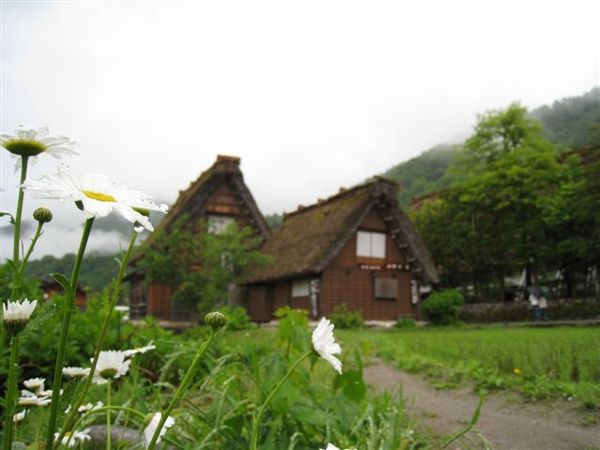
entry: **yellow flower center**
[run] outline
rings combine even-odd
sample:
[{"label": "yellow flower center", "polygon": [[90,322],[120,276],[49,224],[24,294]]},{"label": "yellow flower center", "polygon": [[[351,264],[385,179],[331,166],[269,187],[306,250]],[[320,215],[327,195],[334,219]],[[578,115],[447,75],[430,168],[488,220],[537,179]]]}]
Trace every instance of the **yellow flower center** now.
[{"label": "yellow flower center", "polygon": [[89,198],[99,201],[104,202],[117,202],[117,201],[113,196],[93,191],[83,190],[82,192]]}]

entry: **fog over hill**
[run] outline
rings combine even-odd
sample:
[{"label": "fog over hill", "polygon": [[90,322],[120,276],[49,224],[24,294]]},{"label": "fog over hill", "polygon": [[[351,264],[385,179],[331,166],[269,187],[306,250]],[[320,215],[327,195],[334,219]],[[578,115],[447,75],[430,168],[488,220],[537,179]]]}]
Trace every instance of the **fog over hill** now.
[{"label": "fog over hill", "polygon": [[[580,96],[562,99],[535,109],[530,114],[541,122],[546,137],[560,147],[575,149],[600,143],[600,87],[595,87],[591,90]],[[452,178],[448,168],[452,159],[453,145],[449,144],[442,144],[425,151],[420,155],[407,161],[402,162],[382,174],[401,183],[400,202],[403,207],[409,207],[412,198],[419,197],[446,188],[451,184]]]}]

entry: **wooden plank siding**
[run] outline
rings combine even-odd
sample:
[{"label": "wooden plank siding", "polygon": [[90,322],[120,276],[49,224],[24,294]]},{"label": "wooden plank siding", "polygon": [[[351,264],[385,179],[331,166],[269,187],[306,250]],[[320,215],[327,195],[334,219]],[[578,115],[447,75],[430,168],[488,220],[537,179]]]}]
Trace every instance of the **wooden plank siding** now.
[{"label": "wooden plank siding", "polygon": [[[413,275],[406,267],[406,259],[392,238],[385,222],[378,212],[372,210],[364,218],[356,231],[373,231],[386,233],[386,259],[370,259],[365,267],[365,260],[356,256],[357,232],[353,233],[337,255],[331,262],[317,277],[320,281],[320,288],[318,306],[318,316],[329,316],[337,305],[344,303],[351,310],[359,310],[366,320],[394,320],[401,316],[420,317],[419,305],[411,304],[411,282]],[[307,309],[310,315],[311,306],[309,297],[291,297],[293,279],[268,284],[249,286],[249,311],[253,320],[264,321],[268,307],[266,302],[261,305],[256,304],[266,298],[266,293],[263,298],[252,292],[266,292],[265,285],[272,294],[270,303],[273,313],[277,308],[287,305],[293,308]],[[375,278],[396,279],[398,298],[375,298]]]}]

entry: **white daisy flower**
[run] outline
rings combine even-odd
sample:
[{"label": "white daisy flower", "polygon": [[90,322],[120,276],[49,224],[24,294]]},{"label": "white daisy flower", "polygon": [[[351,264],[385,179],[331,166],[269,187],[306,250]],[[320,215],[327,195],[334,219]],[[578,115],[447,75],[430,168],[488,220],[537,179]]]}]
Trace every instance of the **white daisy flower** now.
[{"label": "white daisy flower", "polygon": [[[82,431],[69,432],[65,433],[60,443],[60,444],[69,448],[73,448],[79,446],[80,443],[91,440],[90,431],[89,429],[86,429]],[[57,440],[60,434],[56,432],[54,436],[55,441]]]},{"label": "white daisy flower", "polygon": [[45,380],[44,378],[33,378],[23,381],[23,385],[29,389],[34,389],[39,393],[44,390],[44,386]]},{"label": "white daisy flower", "polygon": [[101,400],[95,403],[96,404],[89,403],[82,405],[78,408],[78,413],[83,413],[101,408],[105,405],[104,404]]},{"label": "white daisy flower", "polygon": [[[49,131],[47,127],[33,128],[26,128],[20,125],[13,135],[5,133],[0,134],[0,139],[2,146],[14,155],[30,157],[33,163],[38,154],[45,153],[59,159],[65,155],[69,156],[78,154],[73,149],[77,143],[68,137],[60,136],[49,136]],[[20,167],[20,158],[16,166]]]},{"label": "white daisy flower", "polygon": [[[326,448],[327,449],[319,449],[322,450],[342,450],[329,442]],[[355,449],[345,449],[348,450],[357,450]]]},{"label": "white daisy flower", "polygon": [[18,401],[18,405],[21,406],[29,407],[44,406],[48,405],[51,401],[50,397],[27,396],[25,397],[20,397]]},{"label": "white daisy flower", "polygon": [[73,367],[64,367],[62,373],[63,371],[63,375],[73,378],[83,378],[88,376],[90,371],[90,368]]},{"label": "white daisy flower", "polygon": [[125,359],[125,353],[122,351],[109,350],[111,351],[102,351],[100,352],[93,380],[95,384],[102,384],[106,383],[108,379],[112,378],[116,379],[126,374],[129,369],[131,361]]},{"label": "white daisy flower", "polygon": [[36,394],[28,390],[23,389],[22,391],[21,389],[21,397],[36,397]]},{"label": "white daisy flower", "polygon": [[[37,392],[37,395],[40,397],[51,397],[52,395],[52,390],[41,390]],[[60,391],[60,395],[63,395],[64,391],[62,388]]]},{"label": "white daisy flower", "polygon": [[24,420],[24,419],[26,415],[26,410],[23,410],[13,415],[13,423],[16,423],[21,421]]},{"label": "white daisy flower", "polygon": [[332,355],[341,353],[341,348],[339,344],[335,342],[335,339],[333,333],[334,325],[327,319],[323,317],[315,329],[312,334],[312,341],[314,349],[319,355],[330,363],[340,375],[342,372],[342,365],[341,361]]},{"label": "white daisy flower", "polygon": [[26,299],[22,301],[11,301],[9,300],[3,304],[3,321],[8,331],[14,334],[22,330],[26,325],[34,310],[37,305],[37,300],[30,301]]},{"label": "white daisy flower", "polygon": [[6,322],[15,321],[28,321],[34,310],[37,304],[37,300],[30,301],[26,299],[22,301],[7,301],[3,306],[3,320],[6,324]]},{"label": "white daisy flower", "polygon": [[[146,442],[146,447],[148,447],[160,422],[162,415],[158,412],[153,415],[153,416],[150,422],[144,430],[144,434]],[[175,421],[173,417],[169,416],[166,420],[162,428],[159,433],[156,443],[158,445],[161,439],[170,427],[174,425]]]},{"label": "white daisy flower", "polygon": [[143,347],[136,348],[127,350],[124,351],[126,359],[127,358],[131,357],[137,354],[142,354],[148,351],[156,349],[156,345],[153,345],[153,341],[149,341],[151,342],[147,345]]},{"label": "white daisy flower", "polygon": [[56,175],[49,175],[43,176],[38,179],[27,179],[23,184],[23,188],[33,196],[37,198],[54,199],[61,201],[74,201],[91,217],[104,217],[114,211],[120,214],[127,220],[135,225],[136,231],[141,231],[141,226],[153,232],[153,227],[146,215],[138,211],[143,210],[151,210],[166,213],[168,205],[160,205],[156,203],[148,196],[138,191],[127,188],[113,182],[103,175],[75,171],[64,166],[60,166]]}]

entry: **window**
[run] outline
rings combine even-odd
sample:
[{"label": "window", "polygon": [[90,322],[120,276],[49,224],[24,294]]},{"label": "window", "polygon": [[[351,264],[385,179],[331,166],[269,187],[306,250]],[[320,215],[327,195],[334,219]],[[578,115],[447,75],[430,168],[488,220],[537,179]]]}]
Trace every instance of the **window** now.
[{"label": "window", "polygon": [[384,259],[386,255],[386,237],[385,233],[375,232],[358,231],[357,236],[357,256],[362,257]]},{"label": "window", "polygon": [[398,280],[395,278],[375,278],[375,299],[389,299],[396,300],[398,297]]},{"label": "window", "polygon": [[227,227],[235,222],[233,217],[225,216],[210,215],[208,218],[208,233],[218,235],[223,233]]},{"label": "window", "polygon": [[310,281],[307,279],[301,279],[293,282],[292,287],[292,294],[291,292],[292,297],[308,297],[310,294]]}]

